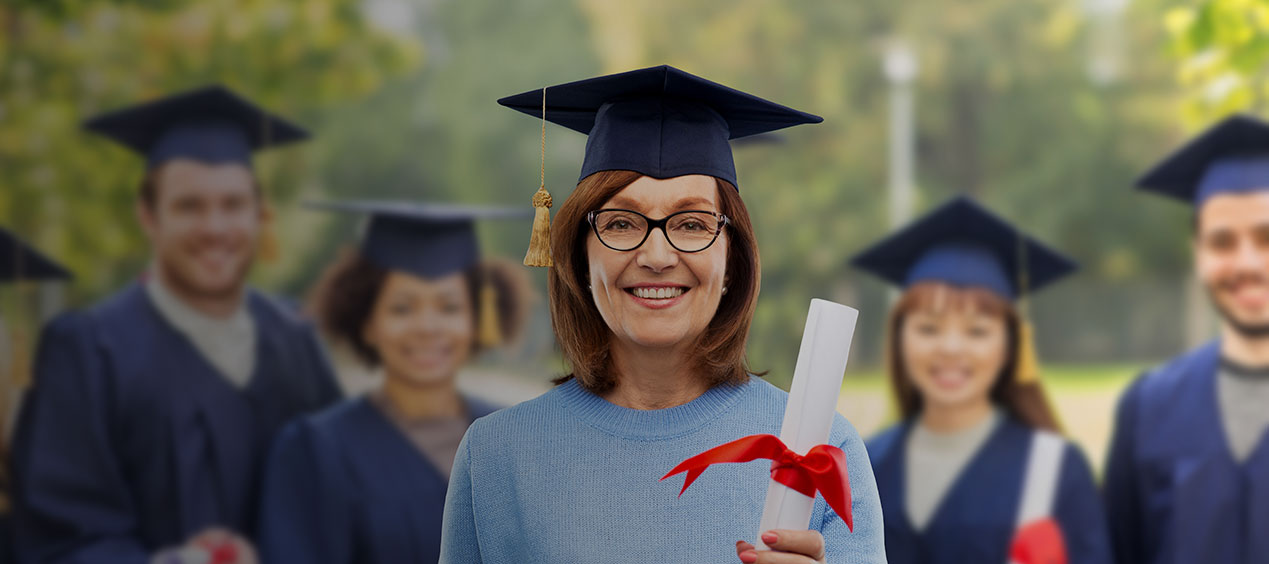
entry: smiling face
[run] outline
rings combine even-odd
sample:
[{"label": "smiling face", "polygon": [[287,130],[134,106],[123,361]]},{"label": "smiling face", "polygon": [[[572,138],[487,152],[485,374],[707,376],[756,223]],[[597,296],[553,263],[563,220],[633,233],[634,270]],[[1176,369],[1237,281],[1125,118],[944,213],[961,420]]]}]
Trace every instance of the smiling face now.
[{"label": "smiling face", "polygon": [[473,304],[465,273],[456,273],[431,281],[398,271],[389,271],[363,330],[363,341],[376,352],[388,378],[399,378],[414,386],[429,386],[449,384],[472,353],[475,334]]},{"label": "smiling face", "polygon": [[1008,356],[1009,334],[1005,317],[1001,312],[982,307],[964,291],[938,284],[930,298],[910,306],[899,322],[898,332],[901,360],[905,375],[920,396],[922,406],[943,408],[962,406],[991,401],[991,392],[1002,372]]},{"label": "smiling face", "polygon": [[1248,336],[1269,336],[1269,190],[1243,194],[1226,194],[1212,197],[1203,204],[1198,213],[1194,246],[1197,274],[1227,324],[1241,334]]},{"label": "smiling face", "polygon": [[166,284],[179,294],[197,299],[217,299],[234,296],[241,291],[254,256],[263,219],[263,211],[250,169],[237,163],[210,165],[187,159],[175,159],[158,168],[152,179],[155,188],[153,198],[139,204],[139,216],[154,250],[157,265]]},{"label": "smiling face", "polygon": [[[684,253],[672,247],[661,230],[654,230],[639,248],[628,251],[616,251],[605,246],[591,230],[585,242],[591,295],[601,316],[618,341],[643,347],[674,347],[696,342],[708,326],[718,308],[725,284],[729,238],[725,229],[710,247],[696,253]],[[695,210],[719,213],[717,182],[710,176],[691,175],[662,180],[641,176],[603,204],[600,209],[631,209],[653,219],[660,219],[678,211]]]}]

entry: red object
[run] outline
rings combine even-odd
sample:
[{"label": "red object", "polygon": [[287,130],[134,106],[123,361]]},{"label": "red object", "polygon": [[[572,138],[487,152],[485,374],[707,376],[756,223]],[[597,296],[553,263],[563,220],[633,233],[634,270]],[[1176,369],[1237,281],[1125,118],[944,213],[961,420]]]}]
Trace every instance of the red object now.
[{"label": "red object", "polygon": [[771,479],[813,499],[817,490],[833,510],[841,517],[853,533],[850,486],[845,454],[840,448],[829,445],[818,445],[810,449],[806,455],[800,455],[789,449],[778,437],[768,434],[748,436],[713,448],[685,460],[660,479],[662,480],[686,471],[686,477],[680,496],[710,465],[720,463],[741,463],[761,459],[772,459]]},{"label": "red object", "polygon": [[1053,519],[1040,519],[1032,522],[1022,527],[1018,532],[1015,537],[1010,550],[1010,561],[1019,564],[1067,564],[1068,560],[1063,536],[1061,530]]},{"label": "red object", "polygon": [[233,542],[228,540],[217,543],[210,543],[208,542],[200,543],[203,550],[207,551],[210,557],[210,564],[232,564],[238,561],[238,552],[237,548]]}]

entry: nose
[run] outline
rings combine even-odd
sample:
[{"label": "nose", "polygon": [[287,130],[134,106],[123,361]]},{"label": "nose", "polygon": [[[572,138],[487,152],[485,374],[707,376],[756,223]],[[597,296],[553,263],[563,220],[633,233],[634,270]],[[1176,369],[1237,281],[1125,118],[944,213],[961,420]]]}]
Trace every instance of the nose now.
[{"label": "nose", "polygon": [[959,331],[951,330],[953,331],[945,331],[938,341],[938,348],[940,352],[952,354],[960,352],[964,347],[964,339]]},{"label": "nose", "polygon": [[659,273],[676,266],[679,261],[679,252],[670,245],[663,229],[653,229],[644,244],[637,249],[636,264],[641,267]]},{"label": "nose", "polygon": [[1237,270],[1241,272],[1252,271],[1256,273],[1262,273],[1265,269],[1265,257],[1262,250],[1252,241],[1243,240],[1239,244],[1234,259],[1234,265]]},{"label": "nose", "polygon": [[203,232],[208,235],[215,236],[220,236],[229,233],[232,229],[234,219],[231,214],[225,211],[217,209],[211,209],[205,213],[200,224]]}]

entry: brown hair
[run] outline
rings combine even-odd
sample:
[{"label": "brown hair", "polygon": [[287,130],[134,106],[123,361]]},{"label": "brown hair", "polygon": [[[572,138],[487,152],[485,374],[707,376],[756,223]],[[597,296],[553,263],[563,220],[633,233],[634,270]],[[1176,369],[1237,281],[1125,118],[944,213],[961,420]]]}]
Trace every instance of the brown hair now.
[{"label": "brown hair", "polygon": [[[328,267],[310,293],[308,301],[310,313],[318,322],[325,334],[337,340],[347,343],[361,360],[372,367],[380,362],[378,352],[364,340],[363,331],[373,312],[374,306],[391,271],[371,262],[355,249],[344,249],[337,260]],[[480,288],[487,283],[495,289],[499,325],[504,343],[512,341],[519,335],[527,316],[529,284],[523,269],[502,260],[484,260],[464,272],[474,320],[480,320]],[[482,347],[475,343],[473,352],[480,352]]]},{"label": "brown hair", "polygon": [[[601,171],[584,178],[563,204],[554,219],[551,237],[551,252],[554,263],[548,274],[548,291],[553,330],[572,373],[555,381],[559,384],[575,377],[589,392],[600,393],[611,390],[617,382],[611,364],[610,349],[611,331],[601,317],[588,289],[588,266],[586,243],[589,233],[585,214],[598,208],[642,175],[632,171]],[[756,238],[749,215],[735,187],[723,180],[716,179],[720,211],[729,218],[727,263],[728,291],[722,298],[717,311],[697,343],[696,369],[706,377],[709,385],[744,382],[750,372],[744,355],[746,341],[756,304],[760,283],[760,265]]]},{"label": "brown hair", "polygon": [[938,282],[922,282],[905,291],[891,311],[887,334],[886,358],[891,389],[902,417],[909,420],[921,411],[921,396],[906,374],[902,352],[902,325],[906,315],[919,309],[972,308],[989,315],[1004,317],[1007,332],[1006,361],[990,391],[991,401],[1022,422],[1036,428],[1059,431],[1058,421],[1050,406],[1041,382],[1021,383],[1016,380],[1016,369],[1020,340],[1021,317],[1011,302],[988,290],[980,288],[961,288]]}]

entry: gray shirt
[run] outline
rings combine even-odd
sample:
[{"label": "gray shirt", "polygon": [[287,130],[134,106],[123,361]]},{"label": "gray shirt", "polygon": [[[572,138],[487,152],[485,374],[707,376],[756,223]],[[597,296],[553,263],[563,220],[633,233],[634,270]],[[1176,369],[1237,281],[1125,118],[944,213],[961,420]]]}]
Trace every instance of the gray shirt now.
[{"label": "gray shirt", "polygon": [[1252,454],[1269,426],[1269,368],[1252,368],[1239,366],[1223,359],[1217,377],[1218,400],[1222,422],[1231,453],[1239,463],[1245,462]]},{"label": "gray shirt", "polygon": [[978,423],[960,431],[945,433],[931,431],[918,422],[914,424],[905,446],[906,465],[905,486],[906,499],[905,508],[909,521],[918,530],[924,529],[949,489],[968,463],[979,450],[1002,419],[999,409],[994,411]]}]

